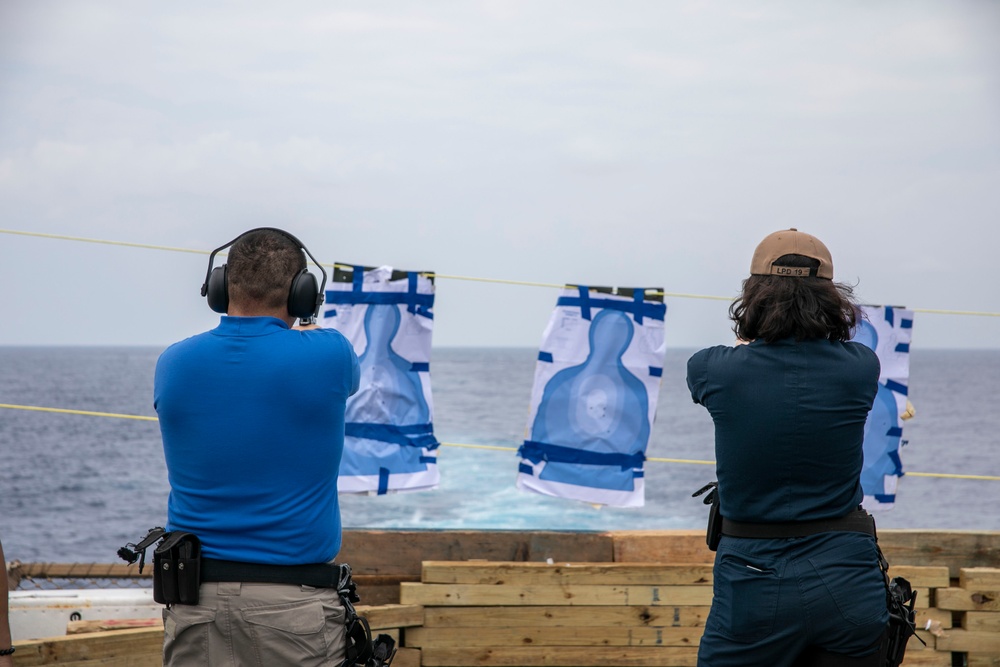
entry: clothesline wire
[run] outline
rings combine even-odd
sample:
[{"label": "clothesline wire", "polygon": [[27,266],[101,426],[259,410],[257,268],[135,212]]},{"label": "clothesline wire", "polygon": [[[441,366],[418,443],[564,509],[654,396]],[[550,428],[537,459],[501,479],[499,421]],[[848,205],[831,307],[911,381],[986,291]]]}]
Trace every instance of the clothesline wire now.
[{"label": "clothesline wire", "polygon": [[[210,255],[210,251],[194,249],[91,238],[75,236],[5,229],[0,229],[0,233],[23,236],[137,248]],[[563,289],[571,285],[457,275],[434,273],[435,278],[455,280]],[[916,313],[969,316],[1000,317],[1000,312],[942,309],[911,308]],[[674,298],[682,298],[723,301],[732,301],[733,297],[687,293],[661,292],[648,292],[652,295]],[[324,267],[334,268],[338,266],[350,269],[350,265],[336,264],[323,264]]]},{"label": "clothesline wire", "polygon": [[[129,420],[158,422],[158,418],[150,416],[59,408],[0,403],[0,409],[7,409],[40,412],[113,418]],[[943,473],[906,472],[905,476],[969,480],[1000,481],[1000,476]],[[517,452],[518,448],[505,446],[442,442],[440,446],[497,451]],[[715,465],[715,461],[705,460],[653,457],[646,457],[646,461],[658,463],[670,463],[704,465]]]}]

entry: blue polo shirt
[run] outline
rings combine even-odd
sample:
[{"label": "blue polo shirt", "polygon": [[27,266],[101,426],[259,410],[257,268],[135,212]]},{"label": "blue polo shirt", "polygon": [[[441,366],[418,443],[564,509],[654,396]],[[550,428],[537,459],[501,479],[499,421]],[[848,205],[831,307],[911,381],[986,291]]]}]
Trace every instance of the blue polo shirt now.
[{"label": "blue polo shirt", "polygon": [[768,344],[762,341],[734,347],[718,346],[698,351],[688,362],[687,381],[694,401],[705,406],[713,417],[721,514],[729,519],[746,522],[788,522],[840,517],[856,508],[864,497],[860,483],[865,422],[877,391],[880,364],[874,352],[860,343],[817,340],[797,341],[791,338]]},{"label": "blue polo shirt", "polygon": [[169,346],[157,361],[154,385],[154,405],[159,417],[170,486],[167,529],[188,531],[200,537],[205,557],[245,562],[288,565],[327,562],[340,551],[341,525],[336,483],[343,449],[345,400],[358,389],[359,367],[353,348],[344,336],[332,329],[293,330],[276,317],[223,317],[217,328]]}]

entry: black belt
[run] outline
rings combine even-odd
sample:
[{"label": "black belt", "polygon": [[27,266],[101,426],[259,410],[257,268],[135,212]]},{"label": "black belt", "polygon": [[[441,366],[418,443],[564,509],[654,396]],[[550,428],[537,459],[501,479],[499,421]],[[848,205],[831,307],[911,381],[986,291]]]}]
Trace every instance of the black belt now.
[{"label": "black belt", "polygon": [[247,563],[207,558],[201,558],[201,582],[233,582],[305,585],[320,588],[337,588],[343,580],[343,568],[347,568],[348,577],[351,571],[347,564],[326,563],[299,565],[280,565]]},{"label": "black belt", "polygon": [[742,538],[773,539],[803,537],[824,532],[859,532],[876,537],[874,518],[863,509],[859,509],[841,518],[798,522],[774,523],[750,523],[733,521],[722,517],[722,535]]}]

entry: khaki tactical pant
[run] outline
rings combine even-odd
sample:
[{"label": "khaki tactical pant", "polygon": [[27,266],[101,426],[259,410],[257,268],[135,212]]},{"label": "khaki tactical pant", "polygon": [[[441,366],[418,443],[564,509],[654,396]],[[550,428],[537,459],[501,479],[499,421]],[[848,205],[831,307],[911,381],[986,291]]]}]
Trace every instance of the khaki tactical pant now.
[{"label": "khaki tactical pant", "polygon": [[201,584],[199,605],[173,605],[163,610],[165,638],[163,652],[163,667],[209,666],[214,667],[272,667],[285,665],[318,666],[339,666],[345,658],[345,611],[335,589],[277,584],[213,582]]}]

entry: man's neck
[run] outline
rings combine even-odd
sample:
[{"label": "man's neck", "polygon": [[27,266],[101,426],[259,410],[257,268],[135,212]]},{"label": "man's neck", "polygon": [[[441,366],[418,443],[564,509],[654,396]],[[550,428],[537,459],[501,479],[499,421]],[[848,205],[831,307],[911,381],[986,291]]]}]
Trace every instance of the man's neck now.
[{"label": "man's neck", "polygon": [[227,313],[227,315],[235,317],[273,317],[282,320],[290,327],[294,324],[296,318],[290,316],[286,308],[272,309],[260,307],[249,306],[245,306],[238,304],[230,303]]}]

